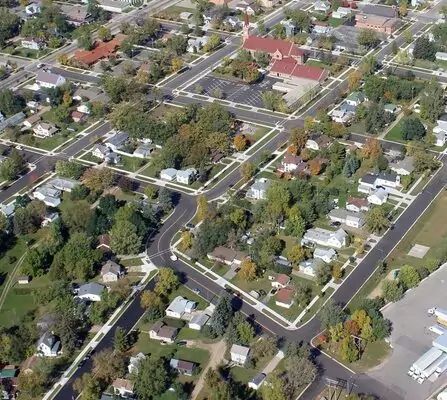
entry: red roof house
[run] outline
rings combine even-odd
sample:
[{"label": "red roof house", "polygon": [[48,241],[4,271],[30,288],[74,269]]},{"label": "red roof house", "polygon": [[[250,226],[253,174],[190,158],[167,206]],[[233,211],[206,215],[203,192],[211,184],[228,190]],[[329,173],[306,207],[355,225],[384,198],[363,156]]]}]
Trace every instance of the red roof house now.
[{"label": "red roof house", "polygon": [[96,42],[95,47],[91,50],[78,50],[74,56],[75,60],[86,66],[90,66],[101,60],[109,57],[116,52],[124,38],[122,35],[118,35],[110,41],[106,42]]},{"label": "red roof house", "polygon": [[286,308],[290,308],[294,302],[294,293],[293,289],[287,287],[285,288],[281,288],[277,293],[275,301],[278,306]]},{"label": "red roof house", "polygon": [[279,77],[287,79],[303,79],[315,81],[322,82],[327,78],[327,72],[325,69],[313,66],[301,65],[298,62],[291,58],[280,59],[274,61],[270,71],[271,76]]},{"label": "red roof house", "polygon": [[76,111],[71,112],[71,117],[73,121],[77,123],[81,122],[81,123],[85,121],[85,120],[88,116],[85,114],[75,110]]},{"label": "red roof house", "polygon": [[274,60],[281,60],[287,58],[294,58],[298,63],[303,64],[305,55],[303,51],[293,43],[286,40],[279,40],[257,36],[248,36],[244,39],[243,48],[251,53],[260,52],[268,53]]},{"label": "red roof house", "polygon": [[272,282],[272,287],[280,289],[285,287],[289,284],[290,280],[291,280],[289,276],[285,274],[280,274],[276,277],[275,281]]}]

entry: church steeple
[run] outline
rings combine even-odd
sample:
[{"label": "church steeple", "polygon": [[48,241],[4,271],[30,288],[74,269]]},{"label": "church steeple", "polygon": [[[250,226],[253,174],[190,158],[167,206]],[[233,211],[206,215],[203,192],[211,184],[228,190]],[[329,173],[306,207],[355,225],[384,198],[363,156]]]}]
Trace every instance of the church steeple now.
[{"label": "church steeple", "polygon": [[246,38],[250,36],[250,30],[249,17],[247,13],[247,11],[245,11],[244,17],[243,34],[243,39],[245,40]]}]

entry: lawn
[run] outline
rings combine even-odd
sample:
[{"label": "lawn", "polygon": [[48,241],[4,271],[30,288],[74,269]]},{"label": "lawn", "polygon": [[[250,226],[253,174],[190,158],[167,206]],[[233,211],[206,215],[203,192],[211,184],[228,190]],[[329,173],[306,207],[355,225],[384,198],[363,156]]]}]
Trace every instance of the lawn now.
[{"label": "lawn", "polygon": [[27,248],[24,240],[20,239],[15,243],[15,245],[5,252],[0,259],[0,294],[1,292],[3,284],[7,278],[8,274],[11,273],[20,257],[25,253]]},{"label": "lawn", "polygon": [[365,120],[361,120],[361,121],[351,124],[349,128],[349,131],[353,133],[365,134],[367,133],[366,131]]},{"label": "lawn", "polygon": [[149,177],[155,178],[157,173],[159,170],[152,162],[150,163],[149,163],[147,167],[138,174]]},{"label": "lawn", "polygon": [[339,26],[343,24],[345,19],[335,18],[330,17],[328,21],[328,24],[334,28]]},{"label": "lawn", "polygon": [[148,161],[146,160],[129,156],[121,155],[121,162],[118,168],[120,168],[130,172],[135,172],[144,166],[144,164]]},{"label": "lawn", "polygon": [[176,340],[180,341],[185,340],[193,340],[202,339],[203,335],[200,331],[188,328],[189,327],[185,327],[180,330],[179,334],[176,339]]},{"label": "lawn", "polygon": [[250,381],[253,377],[263,370],[267,363],[274,357],[264,357],[259,360],[256,364],[256,368],[252,368],[236,366],[231,368],[230,372],[233,379],[238,382],[245,384]]},{"label": "lawn", "polygon": [[173,292],[169,295],[169,301],[172,301],[175,297],[180,296],[187,298],[189,300],[197,302],[197,310],[202,310],[206,308],[209,304],[207,301],[198,295],[197,295],[191,291],[183,285],[180,285],[178,289]]},{"label": "lawn", "polygon": [[325,69],[327,69],[329,67],[328,64],[325,63],[321,61],[312,59],[310,59],[306,61],[305,65],[319,67]]},{"label": "lawn", "polygon": [[125,267],[138,266],[142,265],[143,263],[142,258],[138,257],[137,258],[125,259],[119,261],[120,264]]},{"label": "lawn", "polygon": [[402,120],[401,120],[386,134],[385,139],[387,140],[394,141],[402,143],[406,143],[406,142],[402,137]]}]

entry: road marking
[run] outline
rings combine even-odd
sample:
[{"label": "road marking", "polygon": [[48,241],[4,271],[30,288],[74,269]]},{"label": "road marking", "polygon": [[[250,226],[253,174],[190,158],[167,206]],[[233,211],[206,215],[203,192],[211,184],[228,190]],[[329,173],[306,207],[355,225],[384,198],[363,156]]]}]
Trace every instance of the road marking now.
[{"label": "road marking", "polygon": [[[160,245],[161,241],[165,234],[169,232],[174,225],[180,220],[187,211],[186,208],[181,215],[171,224],[169,228],[167,228],[165,232],[162,233],[158,240],[157,245],[157,250],[160,254]],[[161,257],[165,262],[165,259],[162,255]],[[171,216],[175,213],[175,210]]]}]

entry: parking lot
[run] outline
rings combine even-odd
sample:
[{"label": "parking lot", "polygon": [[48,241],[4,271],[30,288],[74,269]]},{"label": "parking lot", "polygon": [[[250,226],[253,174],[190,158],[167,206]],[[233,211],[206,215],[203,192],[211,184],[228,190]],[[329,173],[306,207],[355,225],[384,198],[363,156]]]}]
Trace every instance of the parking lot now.
[{"label": "parking lot", "polygon": [[445,294],[447,290],[447,267],[444,267],[433,274],[416,288],[408,292],[402,300],[389,306],[383,313],[385,317],[391,320],[393,329],[390,339],[393,352],[389,359],[369,374],[373,378],[381,382],[402,399],[409,400],[419,400],[428,398],[430,394],[444,384],[446,380],[446,374],[440,376],[436,381],[432,382],[428,379],[421,385],[406,374],[412,363],[431,347],[432,340],[437,336],[428,331],[428,327],[436,324],[435,318],[427,314],[427,310],[432,307],[447,308],[447,299]]},{"label": "parking lot", "polygon": [[260,83],[250,85],[211,75],[207,75],[188,88],[188,90],[193,91],[195,86],[200,85],[204,90],[203,94],[211,97],[215,97],[213,93],[217,87],[224,93],[224,99],[230,101],[241,104],[244,104],[255,107],[263,107],[264,103],[262,97],[262,93],[266,91],[271,91],[273,84],[278,81],[270,77],[264,77]]}]

